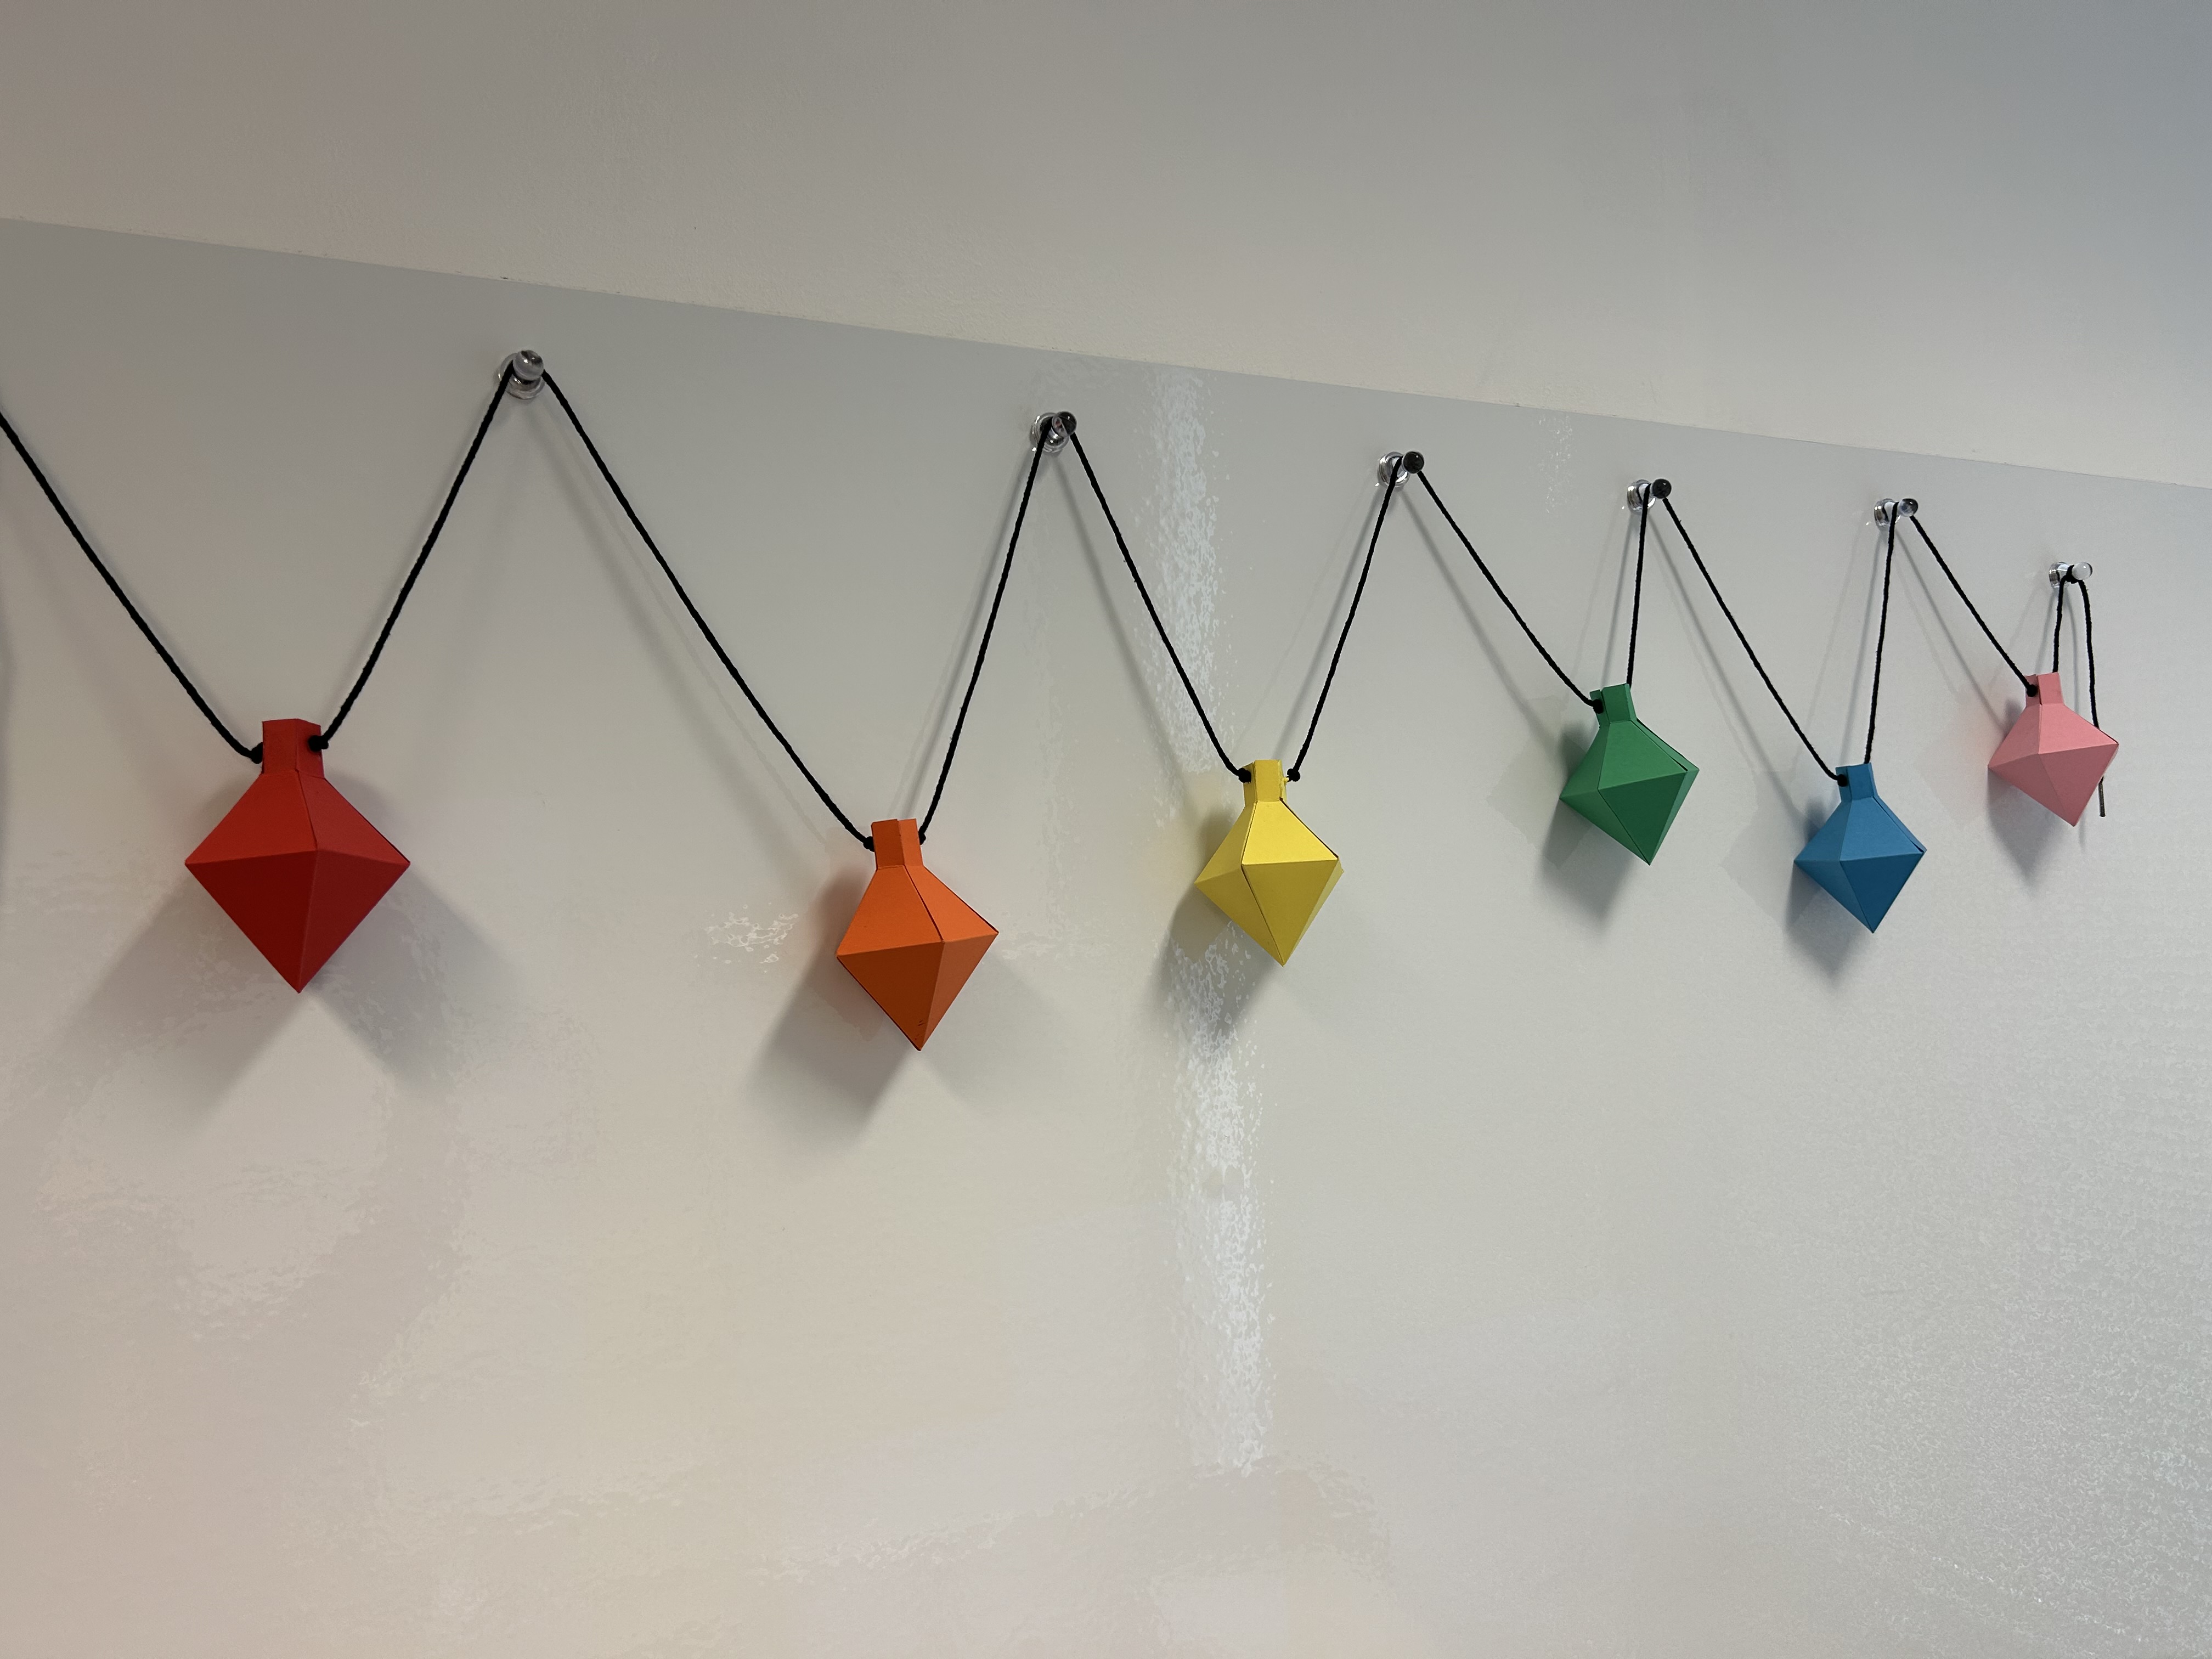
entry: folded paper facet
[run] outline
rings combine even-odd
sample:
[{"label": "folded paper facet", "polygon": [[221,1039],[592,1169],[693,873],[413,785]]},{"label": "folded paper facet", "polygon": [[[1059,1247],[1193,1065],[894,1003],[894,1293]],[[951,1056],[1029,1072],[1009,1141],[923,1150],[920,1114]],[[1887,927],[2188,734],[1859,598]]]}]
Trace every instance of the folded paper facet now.
[{"label": "folded paper facet", "polygon": [[307,744],[321,728],[305,720],[281,720],[264,722],[262,774],[186,860],[186,867],[293,988],[301,990],[407,868],[409,861],[325,778],[322,753]]},{"label": "folded paper facet", "polygon": [[1988,769],[2072,824],[2077,824],[2118,750],[2117,741],[2065,704],[2057,672],[2033,675],[2026,708],[1993,754]]},{"label": "folded paper facet", "polygon": [[1599,694],[1598,732],[1565,786],[1560,799],[1649,864],[1656,855],[1699,769],[1656,735],[1636,716],[1630,687],[1624,684],[1604,688]]},{"label": "folded paper facet", "polygon": [[840,962],[918,1050],[926,1043],[996,937],[996,930],[924,866],[916,820],[878,821],[871,826],[878,866],[836,954]]},{"label": "folded paper facet", "polygon": [[1260,760],[1249,763],[1243,812],[1194,882],[1197,888],[1281,963],[1285,963],[1340,875],[1340,860],[1295,814],[1284,800],[1285,776],[1279,761]]},{"label": "folded paper facet", "polygon": [[1871,766],[1861,764],[1843,768],[1843,801],[1808,842],[1795,863],[1871,931],[1876,929],[1926,850],[1876,793]]}]

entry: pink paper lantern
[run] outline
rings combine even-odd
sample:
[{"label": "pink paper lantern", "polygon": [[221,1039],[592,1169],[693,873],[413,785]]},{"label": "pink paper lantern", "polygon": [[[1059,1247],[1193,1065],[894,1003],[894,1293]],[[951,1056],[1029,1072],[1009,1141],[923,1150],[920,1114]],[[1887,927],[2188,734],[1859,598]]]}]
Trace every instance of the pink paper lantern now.
[{"label": "pink paper lantern", "polygon": [[2077,824],[2116,753],[2118,741],[2066,706],[2057,672],[2033,675],[2026,708],[1992,756],[1988,769],[2072,824]]}]

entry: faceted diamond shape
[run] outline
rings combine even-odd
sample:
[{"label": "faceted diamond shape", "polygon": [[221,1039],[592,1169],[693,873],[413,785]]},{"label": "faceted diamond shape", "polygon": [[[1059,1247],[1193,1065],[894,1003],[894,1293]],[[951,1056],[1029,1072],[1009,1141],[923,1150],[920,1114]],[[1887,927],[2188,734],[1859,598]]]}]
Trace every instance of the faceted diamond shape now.
[{"label": "faceted diamond shape", "polygon": [[1991,757],[1989,770],[2072,824],[2076,825],[2116,754],[2118,742],[2063,703],[2058,673],[2034,674],[2026,708]]},{"label": "faceted diamond shape", "polygon": [[1249,764],[1250,779],[1243,784],[1245,807],[1194,884],[1274,957],[1285,965],[1340,875],[1340,860],[1302,823],[1284,800],[1285,778],[1279,761],[1261,759]]},{"label": "faceted diamond shape", "polygon": [[996,937],[996,930],[924,866],[916,820],[878,820],[871,826],[878,866],[836,954],[839,961],[918,1050],[926,1043]]},{"label": "faceted diamond shape", "polygon": [[1599,694],[1598,732],[1563,789],[1560,799],[1649,864],[1655,856],[1699,770],[1636,718],[1630,687],[1625,684],[1604,688]]},{"label": "faceted diamond shape", "polygon": [[264,722],[262,774],[186,860],[186,867],[292,988],[301,991],[407,868],[409,861],[325,778],[322,754],[307,744],[321,728],[305,720],[281,720]]},{"label": "faceted diamond shape", "polygon": [[1877,794],[1870,765],[1844,767],[1843,801],[1811,838],[1795,861],[1797,867],[1822,886],[1870,931],[1876,929],[1926,850]]}]

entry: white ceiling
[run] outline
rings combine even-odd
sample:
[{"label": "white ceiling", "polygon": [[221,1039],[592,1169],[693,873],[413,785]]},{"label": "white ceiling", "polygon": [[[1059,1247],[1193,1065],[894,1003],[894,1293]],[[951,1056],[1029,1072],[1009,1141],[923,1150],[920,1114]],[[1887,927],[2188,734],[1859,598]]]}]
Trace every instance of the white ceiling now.
[{"label": "white ceiling", "polygon": [[1316,4],[1316,0],[799,5],[558,1],[10,0],[0,12],[0,216],[137,231],[1097,353],[2212,485],[2212,8],[2192,4],[1607,3]]}]

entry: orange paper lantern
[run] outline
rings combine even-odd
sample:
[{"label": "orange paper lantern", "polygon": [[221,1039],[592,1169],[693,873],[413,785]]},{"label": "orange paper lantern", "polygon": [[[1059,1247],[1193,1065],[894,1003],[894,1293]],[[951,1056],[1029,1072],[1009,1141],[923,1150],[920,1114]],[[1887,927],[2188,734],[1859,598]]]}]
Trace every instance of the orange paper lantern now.
[{"label": "orange paper lantern", "polygon": [[836,954],[839,961],[918,1049],[925,1044],[997,935],[996,930],[924,866],[916,820],[879,820],[871,826],[878,866]]},{"label": "orange paper lantern", "polygon": [[301,990],[407,868],[409,861],[324,777],[323,754],[307,743],[321,728],[303,720],[264,721],[261,775],[187,860],[186,867],[293,988]]}]

